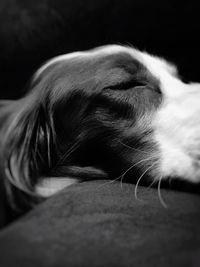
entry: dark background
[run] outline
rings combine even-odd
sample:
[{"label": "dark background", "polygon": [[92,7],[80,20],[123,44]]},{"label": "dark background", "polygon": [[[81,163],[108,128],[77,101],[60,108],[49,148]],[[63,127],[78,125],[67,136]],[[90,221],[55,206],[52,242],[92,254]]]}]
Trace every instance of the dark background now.
[{"label": "dark background", "polygon": [[[0,267],[19,266],[23,267],[32,266],[103,266],[163,266],[168,267],[199,266],[200,258],[200,219],[199,214],[200,206],[199,195],[162,189],[162,195],[169,208],[165,210],[158,200],[157,189],[139,187],[139,202],[134,199],[134,185],[124,183],[123,188],[117,183],[106,183],[106,181],[94,181],[71,186],[48,200],[0,232]],[[111,43],[131,44],[137,47],[167,58],[178,64],[182,76],[189,80],[200,81],[199,72],[200,53],[199,28],[200,30],[199,18],[200,14],[197,2],[191,1],[153,0],[23,0],[0,0],[0,98],[18,98],[25,92],[26,85],[31,75],[44,61],[53,56],[63,53],[90,48],[99,45]],[[4,214],[0,206],[0,216]]]},{"label": "dark background", "polygon": [[174,62],[179,66],[180,74],[187,80],[200,81],[199,72],[199,66],[200,56],[199,49],[200,45],[199,36],[199,32],[200,28],[199,19],[200,14],[197,1],[149,0],[42,0],[38,1],[34,0],[0,0],[0,98],[18,98],[26,91],[25,86],[31,75],[44,61],[53,56],[63,53],[79,50],[84,50],[98,45],[114,43],[127,44],[131,44],[140,49],[144,49],[151,53],[161,55]]}]

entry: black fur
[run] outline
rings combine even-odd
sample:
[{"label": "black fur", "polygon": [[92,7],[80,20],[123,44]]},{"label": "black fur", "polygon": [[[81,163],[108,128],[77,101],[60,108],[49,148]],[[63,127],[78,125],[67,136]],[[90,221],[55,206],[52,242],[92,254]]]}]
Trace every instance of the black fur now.
[{"label": "black fur", "polygon": [[[156,151],[156,147],[151,138],[152,131],[147,121],[143,118],[145,114],[149,114],[157,108],[162,98],[157,80],[151,76],[145,67],[126,53],[118,53],[111,55],[104,55],[103,53],[98,56],[89,55],[83,58],[71,59],[55,63],[47,68],[38,76],[34,77],[27,95],[23,98],[16,101],[2,102],[1,131],[2,136],[1,165],[5,187],[12,203],[19,208],[27,207],[41,200],[40,196],[35,193],[35,187],[42,177],[58,176],[68,176],[82,179],[92,179],[105,178],[114,179],[121,176],[127,169],[136,164],[129,172],[134,179],[138,178],[139,173],[150,164],[151,160],[145,162],[146,153],[152,154]],[[15,199],[18,195],[23,196],[23,201]],[[144,127],[139,127],[138,122],[143,120]],[[141,164],[137,164],[141,160]]]}]

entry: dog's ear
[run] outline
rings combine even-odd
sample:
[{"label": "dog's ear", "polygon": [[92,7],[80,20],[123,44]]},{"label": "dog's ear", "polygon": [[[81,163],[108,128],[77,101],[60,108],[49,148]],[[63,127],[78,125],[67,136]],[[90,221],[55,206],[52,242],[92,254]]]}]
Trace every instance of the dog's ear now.
[{"label": "dog's ear", "polygon": [[51,148],[54,141],[54,134],[52,116],[49,115],[48,104],[40,99],[39,99],[37,95],[30,93],[29,95],[17,101],[4,101],[0,103],[0,108],[2,108],[2,114],[0,118],[0,124],[1,128],[0,130],[2,146],[1,147],[1,168],[4,173],[4,182],[10,196],[12,196],[12,190],[19,189],[28,195],[34,195],[34,186],[44,170],[47,172],[51,167]]},{"label": "dog's ear", "polygon": [[[63,139],[59,132],[58,126],[55,122],[55,105],[53,108],[53,99],[50,99],[50,95],[45,84],[39,84],[22,99],[15,101],[6,101],[0,102],[0,140],[1,144],[0,159],[0,169],[3,173],[0,175],[4,177],[4,184],[6,188],[9,201],[15,209],[19,207],[23,210],[30,207],[30,204],[34,204],[42,199],[37,190],[37,185],[42,183],[43,177],[62,177],[79,178],[83,180],[89,179],[106,178],[107,174],[100,170],[92,166],[88,165],[80,166],[76,159],[75,155],[72,161],[66,160],[66,156],[72,152],[66,154],[65,147],[68,153],[71,143],[68,144],[67,138]],[[83,125],[79,131],[73,134],[74,142],[80,149],[85,143],[84,133],[85,126]],[[71,131],[69,126],[63,134],[66,135],[67,130]],[[75,121],[79,120],[73,117]],[[76,153],[80,156],[78,150]],[[69,120],[70,125],[73,123]],[[80,119],[82,118],[79,113]]]}]

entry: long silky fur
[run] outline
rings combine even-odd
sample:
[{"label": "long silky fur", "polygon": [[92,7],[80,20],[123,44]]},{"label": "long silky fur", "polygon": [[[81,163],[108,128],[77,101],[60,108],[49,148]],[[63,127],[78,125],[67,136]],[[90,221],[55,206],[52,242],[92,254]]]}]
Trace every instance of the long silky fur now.
[{"label": "long silky fur", "polygon": [[[9,204],[11,208],[21,213],[29,209],[45,198],[38,194],[36,188],[36,184],[40,182],[43,177],[66,177],[77,177],[80,179],[87,177],[92,178],[106,178],[107,174],[100,170],[93,167],[83,167],[68,165],[63,165],[63,160],[65,160],[65,153],[61,153],[54,123],[54,102],[51,98],[49,81],[45,82],[41,79],[42,83],[32,86],[32,90],[22,99],[15,101],[5,102],[2,108],[3,113],[0,119],[3,123],[3,127],[1,127],[2,141],[0,156],[1,158],[1,170]],[[74,141],[78,143],[78,148],[84,141],[80,135],[74,137]]]},{"label": "long silky fur", "polygon": [[[51,169],[51,148],[54,143],[55,138],[54,134],[55,134],[52,116],[50,116],[50,110],[48,104],[48,98],[42,100],[32,94],[31,94],[20,100],[8,103],[7,110],[8,115],[6,120],[1,153],[1,163],[2,165],[4,182],[11,205],[15,208],[26,205],[31,206],[41,198],[34,192],[34,187],[37,182],[43,167]],[[23,196],[23,205],[18,205],[18,201],[15,197],[22,194]],[[15,193],[20,190],[20,194]]]},{"label": "long silky fur", "polygon": [[[65,177],[83,179],[112,178],[121,175],[133,164],[144,158],[143,152],[132,151],[118,141],[123,141],[130,146],[129,140],[137,146],[141,145],[152,152],[154,144],[150,139],[149,117],[145,119],[144,113],[150,113],[154,107],[144,90],[141,97],[141,88],[145,87],[136,81],[130,83],[130,74],[126,68],[130,63],[133,70],[139,64],[123,53],[115,58],[110,53],[102,58],[97,58],[96,62],[92,60],[86,61],[69,61],[69,67],[66,61],[75,55],[64,56],[65,60],[63,65],[63,57],[58,57],[58,62],[53,61],[40,71],[36,73],[29,87],[30,89],[25,97],[16,101],[0,102],[0,107],[3,114],[0,113],[0,132],[1,136],[0,169],[10,204],[16,209],[20,208],[25,211],[43,198],[37,194],[36,186],[45,178],[52,177]],[[136,87],[134,96],[129,93],[128,87]],[[155,80],[151,77],[148,82],[154,87]],[[118,71],[115,75],[111,72],[107,74],[109,68]],[[132,173],[138,174],[140,168],[135,168]],[[121,92],[123,88],[127,93],[125,97]],[[124,74],[128,81],[124,84]],[[110,75],[114,80],[112,84],[110,79]],[[105,74],[105,81],[101,82]],[[117,48],[111,53],[116,53]],[[111,90],[106,86],[111,85]],[[151,91],[157,92],[157,88]],[[156,100],[161,94],[157,94]],[[120,87],[120,77],[122,88]]]}]

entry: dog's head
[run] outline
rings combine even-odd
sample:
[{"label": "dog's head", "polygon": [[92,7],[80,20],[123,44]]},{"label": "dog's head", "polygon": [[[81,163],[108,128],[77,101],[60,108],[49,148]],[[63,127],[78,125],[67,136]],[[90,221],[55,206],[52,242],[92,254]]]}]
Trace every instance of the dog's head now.
[{"label": "dog's head", "polygon": [[164,60],[132,48],[112,45],[102,47],[84,52],[77,52],[56,57],[45,64],[35,74],[28,94],[18,101],[2,102],[1,123],[2,145],[1,162],[7,188],[14,184],[18,188],[28,193],[33,192],[36,185],[43,176],[62,176],[86,178],[97,178],[107,176],[112,179],[130,173],[133,181],[145,174],[150,178],[157,180],[175,176],[196,182],[200,181],[200,167],[199,163],[200,149],[200,119],[199,114],[200,86],[196,84],[184,84],[178,77],[176,68]]}]

